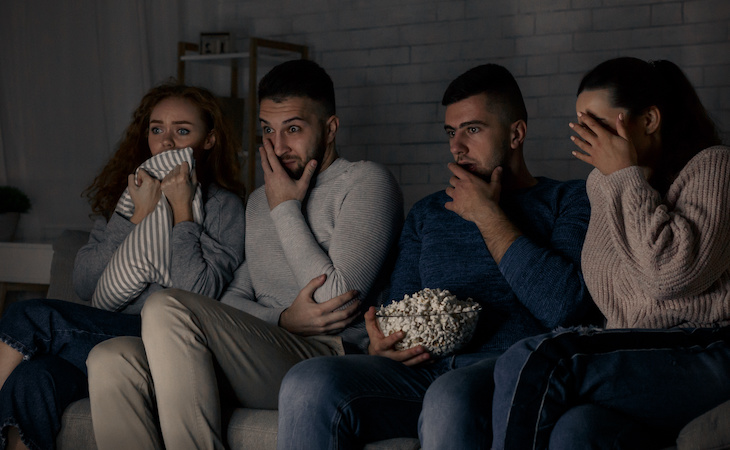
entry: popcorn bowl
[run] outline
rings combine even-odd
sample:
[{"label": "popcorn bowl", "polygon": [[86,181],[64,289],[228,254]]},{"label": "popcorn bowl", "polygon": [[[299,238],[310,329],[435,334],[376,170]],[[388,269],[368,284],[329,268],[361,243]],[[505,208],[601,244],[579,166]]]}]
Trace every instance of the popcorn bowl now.
[{"label": "popcorn bowl", "polygon": [[387,336],[398,331],[405,331],[405,338],[394,345],[398,351],[414,347],[422,344],[432,356],[445,356],[458,350],[471,340],[477,325],[480,308],[474,311],[409,315],[381,315],[379,310],[376,314],[377,322],[383,334]]},{"label": "popcorn bowl", "polygon": [[465,301],[459,300],[447,290],[427,288],[411,295],[406,295],[403,299],[381,307],[376,313],[376,320],[385,337],[397,331],[405,331],[405,337],[395,345],[395,349],[402,350],[422,345],[434,356],[443,356],[454,352],[470,341],[475,331],[481,309],[480,305],[470,299]]}]

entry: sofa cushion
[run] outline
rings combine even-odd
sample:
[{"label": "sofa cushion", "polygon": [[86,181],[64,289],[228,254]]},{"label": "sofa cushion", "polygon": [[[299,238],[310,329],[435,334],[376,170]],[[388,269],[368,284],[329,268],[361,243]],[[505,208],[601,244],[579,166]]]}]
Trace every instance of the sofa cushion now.
[{"label": "sofa cushion", "polygon": [[677,440],[677,446],[678,450],[713,450],[726,449],[730,448],[730,401],[726,401],[713,409],[694,419],[681,430]]}]

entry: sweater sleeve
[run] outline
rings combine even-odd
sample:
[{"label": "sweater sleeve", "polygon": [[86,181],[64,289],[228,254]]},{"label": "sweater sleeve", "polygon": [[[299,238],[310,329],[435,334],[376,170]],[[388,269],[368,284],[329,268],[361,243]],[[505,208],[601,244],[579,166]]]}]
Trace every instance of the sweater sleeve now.
[{"label": "sweater sleeve", "polygon": [[73,274],[73,280],[74,288],[79,298],[90,302],[99,280],[104,270],[111,259],[115,251],[133,229],[134,225],[118,213],[113,213],[108,223],[103,219],[97,219],[90,234],[89,242],[78,251],[75,260]]},{"label": "sweater sleeve", "polygon": [[671,186],[664,199],[648,184],[639,167],[630,167],[606,176],[596,174],[589,188],[589,194],[603,196],[602,206],[608,220],[606,226],[613,243],[624,263],[628,265],[649,297],[661,300],[669,300],[694,296],[706,291],[727,270],[730,263],[730,191],[727,184],[730,179],[730,148],[717,146],[702,151],[688,163]]},{"label": "sweater sleeve", "polygon": [[297,201],[286,201],[270,211],[287,260],[299,286],[304,286],[312,279],[325,273],[327,277],[324,285],[315,291],[314,298],[319,304],[353,289],[358,291],[360,298],[366,297],[387,257],[402,223],[403,207],[402,195],[396,181],[388,170],[367,162],[368,170],[362,170],[354,176],[349,177],[348,190],[336,212],[328,251],[320,246],[301,211],[301,204]]},{"label": "sweater sleeve", "polygon": [[580,264],[581,251],[590,218],[590,207],[583,183],[579,187],[571,190],[559,200],[560,206],[549,241],[541,244],[525,235],[521,236],[510,246],[499,264],[499,268],[520,302],[547,328],[551,328],[578,324],[585,316],[592,304],[591,298],[583,279]]},{"label": "sweater sleeve", "polygon": [[244,241],[245,219],[243,202],[234,194],[217,187],[215,193],[208,198],[205,205],[205,218],[202,226],[193,222],[181,222],[173,227],[171,240],[172,254],[171,274],[172,286],[217,299],[230,282],[237,267],[241,264],[244,254]]}]

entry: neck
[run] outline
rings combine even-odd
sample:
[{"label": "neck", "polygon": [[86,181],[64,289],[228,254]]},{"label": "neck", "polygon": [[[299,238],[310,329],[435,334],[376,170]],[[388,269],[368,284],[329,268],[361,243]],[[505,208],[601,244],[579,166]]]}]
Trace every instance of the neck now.
[{"label": "neck", "polygon": [[503,176],[502,183],[503,188],[510,190],[531,187],[537,184],[537,180],[529,171],[524,160],[520,153],[519,157],[513,158],[511,162],[503,168],[505,169]]},{"label": "neck", "polygon": [[325,170],[339,157],[335,145],[333,141],[332,143],[328,145],[323,156],[322,160],[319,165],[317,172],[322,172]]}]

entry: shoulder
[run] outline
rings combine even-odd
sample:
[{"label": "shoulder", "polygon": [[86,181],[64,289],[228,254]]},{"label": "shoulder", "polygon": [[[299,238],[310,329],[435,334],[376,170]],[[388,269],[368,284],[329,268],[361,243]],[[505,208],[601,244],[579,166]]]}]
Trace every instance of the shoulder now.
[{"label": "shoulder", "polygon": [[205,202],[206,209],[210,206],[217,205],[236,208],[238,207],[243,208],[243,200],[236,194],[221,187],[214,183],[213,183],[208,186]]},{"label": "shoulder", "polygon": [[686,171],[698,171],[715,170],[718,168],[727,169],[730,164],[730,147],[722,145],[719,145],[710,147],[701,151],[690,160],[680,174],[680,175]]},{"label": "shoulder", "polygon": [[444,212],[452,213],[444,208],[444,204],[452,199],[446,194],[445,190],[442,190],[428,195],[415,203],[411,208],[408,214],[409,218],[433,218],[437,214]]},{"label": "shoulder", "polygon": [[352,180],[365,181],[372,183],[386,183],[389,185],[397,185],[397,181],[391,172],[384,166],[378,163],[370,161],[361,161],[351,162],[340,158],[343,169],[343,175]]}]

